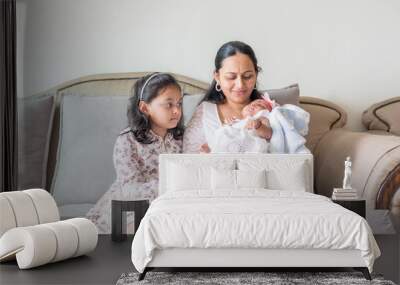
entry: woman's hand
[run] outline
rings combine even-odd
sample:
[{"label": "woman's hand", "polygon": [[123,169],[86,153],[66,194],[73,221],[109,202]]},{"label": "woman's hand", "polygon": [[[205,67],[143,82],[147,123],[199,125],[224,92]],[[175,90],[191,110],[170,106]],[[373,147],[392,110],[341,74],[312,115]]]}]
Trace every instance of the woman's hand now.
[{"label": "woman's hand", "polygon": [[210,153],[211,151],[211,150],[206,142],[205,144],[201,145],[200,148],[200,153]]}]

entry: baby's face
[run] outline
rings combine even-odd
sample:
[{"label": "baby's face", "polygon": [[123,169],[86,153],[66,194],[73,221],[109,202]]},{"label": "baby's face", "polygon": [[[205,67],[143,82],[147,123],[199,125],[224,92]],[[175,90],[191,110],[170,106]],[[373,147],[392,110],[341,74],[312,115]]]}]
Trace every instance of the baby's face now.
[{"label": "baby's face", "polygon": [[242,110],[242,116],[246,118],[246,117],[253,116],[260,111],[263,110],[267,109],[265,105],[260,102],[258,101],[260,100],[256,100],[245,106]]}]

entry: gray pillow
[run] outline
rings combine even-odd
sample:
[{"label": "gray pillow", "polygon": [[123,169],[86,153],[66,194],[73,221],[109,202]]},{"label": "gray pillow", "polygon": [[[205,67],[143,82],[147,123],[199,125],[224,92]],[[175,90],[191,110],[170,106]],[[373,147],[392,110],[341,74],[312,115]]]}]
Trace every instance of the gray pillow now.
[{"label": "gray pillow", "polygon": [[19,135],[18,146],[18,177],[19,189],[38,188],[45,188],[46,182],[46,175],[47,161],[52,124],[55,107],[54,96],[33,96],[24,98],[18,100],[18,131]]},{"label": "gray pillow", "polygon": [[275,89],[265,90],[260,92],[264,92],[266,91],[270,95],[271,99],[276,100],[277,103],[281,105],[288,104],[299,105],[299,99],[300,93],[298,84],[294,84],[280,89]]},{"label": "gray pillow", "polygon": [[188,94],[184,94],[182,106],[183,116],[184,126],[186,127],[192,116],[196,108],[205,95],[206,94],[194,94],[192,95]]},{"label": "gray pillow", "polygon": [[59,207],[83,204],[94,204],[109,188],[115,179],[115,173],[112,156],[114,144],[118,135],[127,125],[127,118],[126,113],[128,101],[128,96],[98,96],[72,95],[62,96],[60,118],[60,133],[56,167],[52,185],[52,192]]}]

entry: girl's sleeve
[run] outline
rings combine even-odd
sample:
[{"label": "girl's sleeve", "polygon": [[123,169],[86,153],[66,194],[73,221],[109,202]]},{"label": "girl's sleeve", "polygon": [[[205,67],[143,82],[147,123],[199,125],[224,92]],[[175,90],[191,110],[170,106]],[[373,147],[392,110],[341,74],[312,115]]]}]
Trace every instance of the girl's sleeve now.
[{"label": "girl's sleeve", "polygon": [[203,127],[203,106],[201,103],[197,108],[193,116],[189,122],[185,130],[183,138],[183,153],[200,153],[200,148],[202,144],[206,143],[206,140]]},{"label": "girl's sleeve", "polygon": [[113,159],[115,171],[116,171],[117,181],[119,181],[121,185],[134,181],[140,176],[137,158],[137,150],[135,142],[130,139],[128,134],[125,134],[118,137],[114,146]]},{"label": "girl's sleeve", "polygon": [[138,160],[139,157],[137,152],[136,143],[127,135],[123,135],[118,137],[114,147],[114,152],[113,157],[117,180],[121,186],[121,192],[119,193],[120,199],[148,199],[153,200],[156,195],[158,183],[157,179],[147,182],[143,181],[143,177]]}]

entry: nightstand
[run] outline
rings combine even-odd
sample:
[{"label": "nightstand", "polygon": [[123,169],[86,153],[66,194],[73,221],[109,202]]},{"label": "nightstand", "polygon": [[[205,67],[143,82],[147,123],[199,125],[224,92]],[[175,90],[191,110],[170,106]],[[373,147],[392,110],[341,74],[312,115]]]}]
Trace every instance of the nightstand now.
[{"label": "nightstand", "polygon": [[130,211],[134,211],[134,221],[135,233],[139,226],[140,222],[144,216],[149,206],[149,200],[138,200],[134,201],[120,200],[112,200],[111,205],[112,209],[111,214],[112,218],[111,233],[111,237],[113,241],[123,241],[127,239],[127,235],[123,233],[123,227],[126,227],[126,213],[124,212]]},{"label": "nightstand", "polygon": [[364,200],[357,199],[353,200],[332,200],[333,202],[338,204],[345,208],[354,212],[364,218],[366,217],[366,201]]}]

